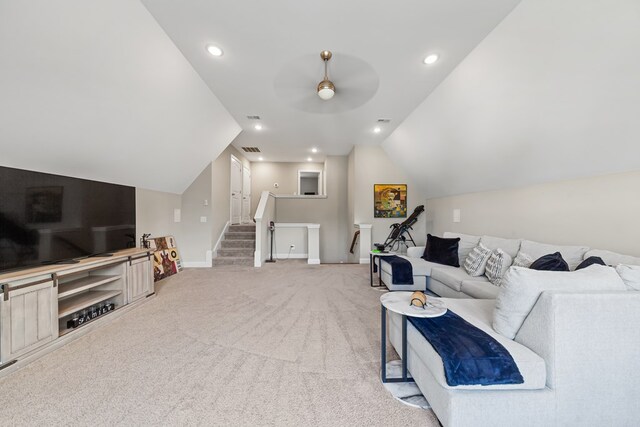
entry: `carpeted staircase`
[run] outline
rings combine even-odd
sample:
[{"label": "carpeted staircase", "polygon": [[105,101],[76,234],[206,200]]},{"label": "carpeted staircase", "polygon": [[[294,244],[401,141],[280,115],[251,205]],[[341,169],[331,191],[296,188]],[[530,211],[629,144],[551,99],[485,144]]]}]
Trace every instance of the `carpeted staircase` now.
[{"label": "carpeted staircase", "polygon": [[218,251],[218,256],[213,259],[213,266],[230,265],[241,265],[250,266],[254,265],[255,237],[256,231],[254,224],[246,225],[230,225],[228,230],[225,234],[224,238],[221,242],[221,247]]}]

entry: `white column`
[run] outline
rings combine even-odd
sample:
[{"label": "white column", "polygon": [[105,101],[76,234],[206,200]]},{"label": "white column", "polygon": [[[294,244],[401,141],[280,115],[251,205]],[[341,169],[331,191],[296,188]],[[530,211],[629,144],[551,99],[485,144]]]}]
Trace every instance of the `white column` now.
[{"label": "white column", "polygon": [[359,264],[369,264],[370,260],[370,252],[372,248],[372,224],[354,224],[360,230],[359,241],[360,239],[359,248]]},{"label": "white column", "polygon": [[308,264],[320,264],[319,239],[319,232],[320,224],[307,224],[308,234]]}]

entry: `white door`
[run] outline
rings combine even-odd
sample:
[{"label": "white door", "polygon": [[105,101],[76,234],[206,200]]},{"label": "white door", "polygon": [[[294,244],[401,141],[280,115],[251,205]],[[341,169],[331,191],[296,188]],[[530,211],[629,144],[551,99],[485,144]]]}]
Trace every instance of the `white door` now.
[{"label": "white door", "polygon": [[230,179],[231,183],[231,224],[241,224],[242,196],[242,165],[233,155],[231,158],[231,175]]},{"label": "white door", "polygon": [[242,189],[242,223],[250,223],[251,221],[250,213],[251,205],[251,173],[249,168],[243,166]]}]

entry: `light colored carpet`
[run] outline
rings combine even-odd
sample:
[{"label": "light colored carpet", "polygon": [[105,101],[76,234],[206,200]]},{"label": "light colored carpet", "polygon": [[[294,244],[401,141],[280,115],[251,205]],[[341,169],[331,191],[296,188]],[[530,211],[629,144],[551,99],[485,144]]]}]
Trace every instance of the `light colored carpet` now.
[{"label": "light colored carpet", "polygon": [[0,418],[2,425],[173,425],[336,426],[341,425],[438,426],[432,411],[411,408],[395,400],[385,389],[379,379],[380,323],[379,292],[369,287],[368,266],[350,265],[309,266],[299,261],[283,261],[258,269],[234,266],[211,269],[191,269],[158,283],[156,298],[102,327],[0,380]]}]

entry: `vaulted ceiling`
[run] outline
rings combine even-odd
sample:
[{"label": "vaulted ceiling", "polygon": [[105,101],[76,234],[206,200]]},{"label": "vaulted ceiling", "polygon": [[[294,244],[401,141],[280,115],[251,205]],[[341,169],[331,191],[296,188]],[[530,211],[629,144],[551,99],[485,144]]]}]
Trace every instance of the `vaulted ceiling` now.
[{"label": "vaulted ceiling", "polygon": [[[233,144],[237,147],[248,146],[261,148],[262,154],[247,154],[250,160],[302,161],[309,157],[319,161],[326,155],[347,155],[354,144],[379,144],[413,111],[454,68],[517,4],[518,0],[469,1],[465,0],[406,0],[394,2],[350,1],[328,0],[317,3],[283,0],[245,2],[234,0],[202,1],[142,0],[147,8],[243,129]],[[316,94],[316,86],[323,76],[323,64],[319,54],[325,48],[335,53],[329,64],[329,77],[336,85],[336,96],[330,101],[321,101]],[[218,45],[225,53],[220,57],[213,57],[205,50],[208,44]],[[425,56],[432,53],[439,54],[439,61],[430,67],[422,63]],[[262,128],[259,132],[247,115],[260,115]],[[380,118],[391,119],[376,135],[373,130]],[[311,154],[312,147],[320,149],[318,154]]]}]

